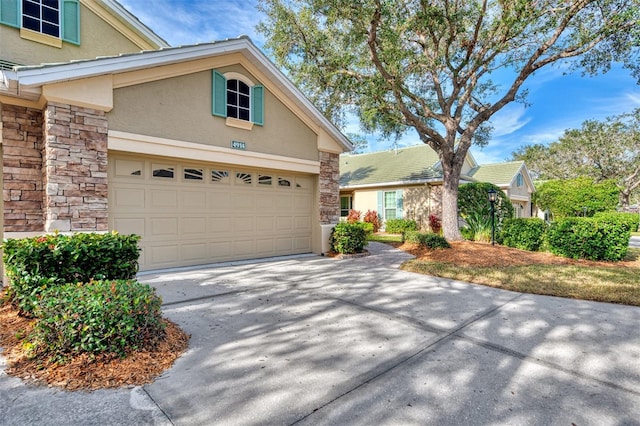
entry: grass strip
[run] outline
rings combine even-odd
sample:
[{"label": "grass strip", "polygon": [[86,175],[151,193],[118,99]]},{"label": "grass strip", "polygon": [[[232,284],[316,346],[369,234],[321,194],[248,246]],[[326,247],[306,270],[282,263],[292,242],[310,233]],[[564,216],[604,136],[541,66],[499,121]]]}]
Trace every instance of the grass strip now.
[{"label": "grass strip", "polygon": [[502,289],[526,293],[554,296],[595,301],[640,306],[640,268],[606,267],[586,267],[571,265],[539,265],[492,267],[462,266],[448,263],[434,262],[423,260],[412,260],[405,263],[401,268],[407,271],[479,284]]}]

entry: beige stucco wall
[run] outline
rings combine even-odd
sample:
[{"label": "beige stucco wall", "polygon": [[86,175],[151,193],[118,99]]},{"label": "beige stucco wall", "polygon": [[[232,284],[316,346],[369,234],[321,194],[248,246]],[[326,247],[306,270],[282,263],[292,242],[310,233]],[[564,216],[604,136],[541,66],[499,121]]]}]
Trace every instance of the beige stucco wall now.
[{"label": "beige stucco wall", "polygon": [[[109,129],[113,130],[229,148],[233,140],[245,142],[247,151],[318,161],[317,135],[269,91],[265,90],[264,103],[264,126],[254,125],[251,131],[228,126],[224,118],[213,116],[211,110],[212,72],[208,70],[191,74],[115,89],[113,95],[114,109],[108,113]],[[243,74],[256,83],[261,83],[239,65],[217,69],[223,73],[233,71]]]},{"label": "beige stucco wall", "polygon": [[32,65],[44,63],[61,62],[77,59],[90,59],[100,56],[107,56],[140,51],[141,49],[119,32],[83,5],[81,5],[81,16],[80,21],[81,31],[80,46],[64,42],[60,48],[21,38],[19,29],[0,24],[0,58],[25,65]]},{"label": "beige stucco wall", "polygon": [[429,214],[431,213],[430,196],[430,186],[422,185],[421,186],[405,188],[403,197],[404,217],[410,219],[416,220],[416,221],[421,229],[427,229],[429,222]]},{"label": "beige stucco wall", "polygon": [[359,190],[353,192],[352,195],[353,209],[359,211],[364,214],[368,210],[378,210],[377,201],[377,190]]}]

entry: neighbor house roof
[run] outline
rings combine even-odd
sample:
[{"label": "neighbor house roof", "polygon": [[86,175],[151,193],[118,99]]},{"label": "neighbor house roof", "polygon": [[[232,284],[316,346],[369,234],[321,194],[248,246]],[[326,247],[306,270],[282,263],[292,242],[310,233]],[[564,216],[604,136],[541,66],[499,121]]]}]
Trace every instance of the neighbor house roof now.
[{"label": "neighbor house roof", "polygon": [[442,176],[438,154],[426,144],[393,150],[384,151],[365,154],[348,154],[340,156],[340,187],[345,188],[367,186],[372,186],[380,184],[397,184],[416,183],[439,180]]},{"label": "neighbor house roof", "polygon": [[518,172],[520,172],[524,165],[524,161],[514,161],[510,162],[488,164],[479,166],[473,169],[469,172],[469,176],[476,182],[489,182],[499,186],[507,186],[511,184]]}]

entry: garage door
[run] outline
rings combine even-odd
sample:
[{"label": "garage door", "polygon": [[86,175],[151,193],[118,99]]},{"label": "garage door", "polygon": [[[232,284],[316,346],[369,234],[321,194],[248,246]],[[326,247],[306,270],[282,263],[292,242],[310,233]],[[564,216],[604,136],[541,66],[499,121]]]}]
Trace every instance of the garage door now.
[{"label": "garage door", "polygon": [[109,227],[121,233],[133,233],[142,235],[140,269],[145,270],[292,254],[311,252],[311,227],[313,188],[313,176],[269,170],[252,170],[231,166],[200,163],[189,163],[163,158],[148,158],[109,154]]}]

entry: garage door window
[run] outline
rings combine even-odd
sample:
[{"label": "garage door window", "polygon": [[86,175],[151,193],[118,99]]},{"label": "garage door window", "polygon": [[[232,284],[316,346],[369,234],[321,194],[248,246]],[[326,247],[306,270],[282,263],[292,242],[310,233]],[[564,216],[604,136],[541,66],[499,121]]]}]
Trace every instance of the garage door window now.
[{"label": "garage door window", "polygon": [[280,177],[278,179],[278,186],[281,187],[291,187],[291,181],[292,180]]},{"label": "garage door window", "polygon": [[258,178],[258,184],[260,185],[271,186],[272,184],[272,177],[268,175],[259,175]]},{"label": "garage door window", "polygon": [[211,181],[214,183],[221,183],[228,184],[230,181],[229,177],[229,173],[228,171],[218,170],[212,170],[211,173]]},{"label": "garage door window", "polygon": [[186,168],[184,170],[184,179],[190,181],[202,181],[204,176],[204,170],[202,169]]},{"label": "garage door window", "polygon": [[236,183],[239,184],[243,184],[252,185],[252,174],[243,172],[237,172],[236,175]]},{"label": "garage door window", "polygon": [[161,165],[153,165],[153,177],[162,178],[168,178],[173,179],[175,174],[175,168],[173,167]]}]

